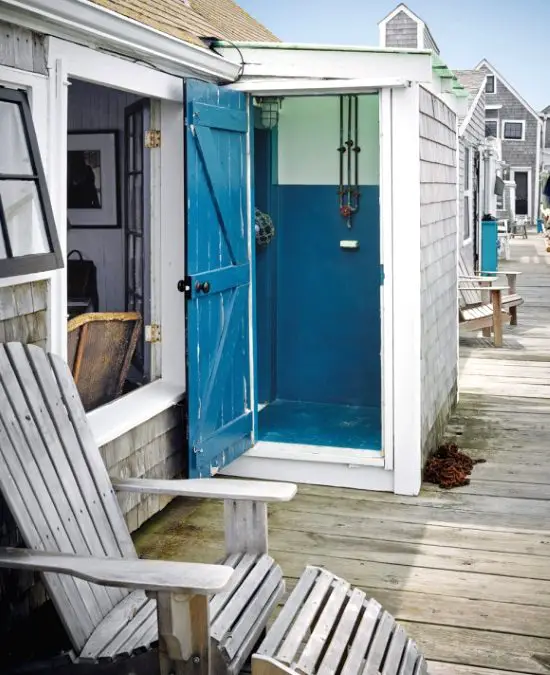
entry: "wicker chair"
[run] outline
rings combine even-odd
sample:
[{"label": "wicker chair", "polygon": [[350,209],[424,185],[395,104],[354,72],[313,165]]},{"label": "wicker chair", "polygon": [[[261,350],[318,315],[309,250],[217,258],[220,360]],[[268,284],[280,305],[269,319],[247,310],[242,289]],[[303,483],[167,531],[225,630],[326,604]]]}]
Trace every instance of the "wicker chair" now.
[{"label": "wicker chair", "polygon": [[86,411],[90,410],[115,399],[121,396],[142,327],[142,318],[138,312],[113,312],[111,313],[91,313],[81,314],[68,322],[68,363]]}]

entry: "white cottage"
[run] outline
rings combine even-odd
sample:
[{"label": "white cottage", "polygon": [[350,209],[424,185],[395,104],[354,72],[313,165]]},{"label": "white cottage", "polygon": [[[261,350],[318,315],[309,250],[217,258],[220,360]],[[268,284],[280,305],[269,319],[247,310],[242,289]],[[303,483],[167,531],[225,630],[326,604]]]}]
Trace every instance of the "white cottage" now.
[{"label": "white cottage", "polygon": [[[0,320],[4,339],[36,342],[67,357],[67,315],[79,308],[68,295],[67,257],[93,261],[97,276],[97,308],[101,311],[139,310],[146,324],[124,395],[87,413],[112,475],[204,476],[218,473],[418,494],[425,455],[434,448],[457,395],[457,121],[465,91],[431,49],[295,45],[261,42],[216,42],[208,50],[85,0],[64,0],[52,7],[46,0],[0,0],[9,40],[19,45],[9,62],[0,62],[0,121],[9,137],[23,123],[39,198],[14,215],[5,205],[4,243],[12,247],[0,261]],[[124,504],[132,530],[164,504],[151,500]],[[272,218],[276,236],[256,241],[254,207]],[[94,195],[84,194],[76,165],[82,158],[93,175]],[[28,180],[23,171],[8,161],[0,177],[8,181]],[[19,247],[15,226],[33,233],[32,247]]]}]

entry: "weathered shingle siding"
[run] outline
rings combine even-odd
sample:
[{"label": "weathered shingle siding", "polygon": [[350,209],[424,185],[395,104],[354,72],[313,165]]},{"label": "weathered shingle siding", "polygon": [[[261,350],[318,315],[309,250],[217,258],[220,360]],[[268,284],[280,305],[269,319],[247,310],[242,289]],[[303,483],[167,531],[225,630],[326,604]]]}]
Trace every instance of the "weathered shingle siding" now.
[{"label": "weathered shingle siding", "polygon": [[462,256],[472,270],[474,269],[473,223],[470,226],[470,241],[465,243],[464,199],[465,173],[465,146],[468,145],[472,152],[484,142],[485,134],[485,92],[483,91],[479,98],[469,122],[460,136],[459,143],[459,206],[460,242],[462,242],[461,252]]},{"label": "weathered shingle siding", "polygon": [[47,75],[46,37],[22,27],[0,21],[0,65],[8,66],[27,71]]},{"label": "weathered shingle siding", "polygon": [[415,48],[418,46],[418,33],[417,22],[408,16],[405,12],[401,11],[386,24],[386,47]]},{"label": "weathered shingle siding", "polygon": [[422,87],[420,92],[421,248],[421,273],[422,405],[422,438],[423,460],[436,447],[456,398],[457,386],[457,269],[457,154],[456,115],[446,104]]},{"label": "weathered shingle siding", "polygon": [[[486,104],[498,104],[503,106],[498,111],[499,135],[501,139],[503,133],[502,124],[503,120],[525,120],[525,141],[502,140],[502,160],[511,167],[531,167],[532,187],[531,203],[534,215],[537,209],[538,193],[535,184],[537,143],[539,143],[538,124],[536,119],[532,114],[510,89],[495,75],[496,85],[496,94],[487,94]],[[483,64],[480,69],[488,73],[493,72]],[[493,113],[492,119],[496,118],[493,111],[489,111]]]},{"label": "weathered shingle siding", "polygon": [[440,52],[432,36],[430,31],[426,25],[424,28],[424,43],[423,47],[426,49],[432,49],[435,53],[439,54]]}]

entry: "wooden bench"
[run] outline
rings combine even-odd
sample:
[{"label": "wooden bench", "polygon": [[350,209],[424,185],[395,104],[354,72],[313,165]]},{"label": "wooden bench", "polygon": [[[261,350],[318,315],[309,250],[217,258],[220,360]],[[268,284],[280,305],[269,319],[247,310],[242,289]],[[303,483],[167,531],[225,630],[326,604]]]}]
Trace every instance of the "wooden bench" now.
[{"label": "wooden bench", "polygon": [[[267,502],[292,500],[297,486],[283,483],[218,479],[186,480],[127,479],[111,482],[86,419],[86,415],[67,364],[35,346],[0,344],[0,489],[26,544],[26,549],[0,549],[0,566],[40,572],[73,647],[74,674],[79,664],[96,664],[145,651],[157,642],[161,675],[186,673],[236,675],[260,639],[269,616],[284,592],[283,572],[268,554]],[[114,490],[224,500],[226,556],[221,565],[211,565],[139,560]]]},{"label": "wooden bench", "polygon": [[372,674],[393,675],[423,675],[427,673],[426,662],[413,641],[407,637],[406,632],[376,600],[367,598],[366,594],[328,571],[315,566],[308,566],[252,659],[252,675],[368,675]]},{"label": "wooden bench", "polygon": [[[487,295],[487,291],[485,287],[489,287],[498,280],[495,272],[483,272],[476,274],[471,270],[461,254],[459,258],[459,283],[474,285],[474,288],[469,289],[465,286],[460,289],[464,307],[473,307],[483,304],[488,304],[490,301]],[[501,309],[510,313],[510,325],[517,325],[517,307],[523,304],[524,300],[517,292],[517,277],[522,273],[517,271],[505,270],[502,274],[506,276],[507,282],[507,286],[501,290]]]}]

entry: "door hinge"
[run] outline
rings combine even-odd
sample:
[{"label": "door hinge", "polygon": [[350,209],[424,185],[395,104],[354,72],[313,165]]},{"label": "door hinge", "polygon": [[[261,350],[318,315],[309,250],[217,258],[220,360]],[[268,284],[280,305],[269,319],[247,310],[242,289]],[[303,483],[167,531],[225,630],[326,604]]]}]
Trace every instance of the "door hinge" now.
[{"label": "door hinge", "polygon": [[144,144],[145,148],[151,149],[155,148],[159,148],[161,144],[161,131],[154,129],[150,129],[145,132]]},{"label": "door hinge", "polygon": [[380,285],[384,285],[385,277],[384,265],[380,265]]},{"label": "door hinge", "polygon": [[145,341],[149,343],[157,343],[161,341],[161,328],[159,324],[145,325]]}]

